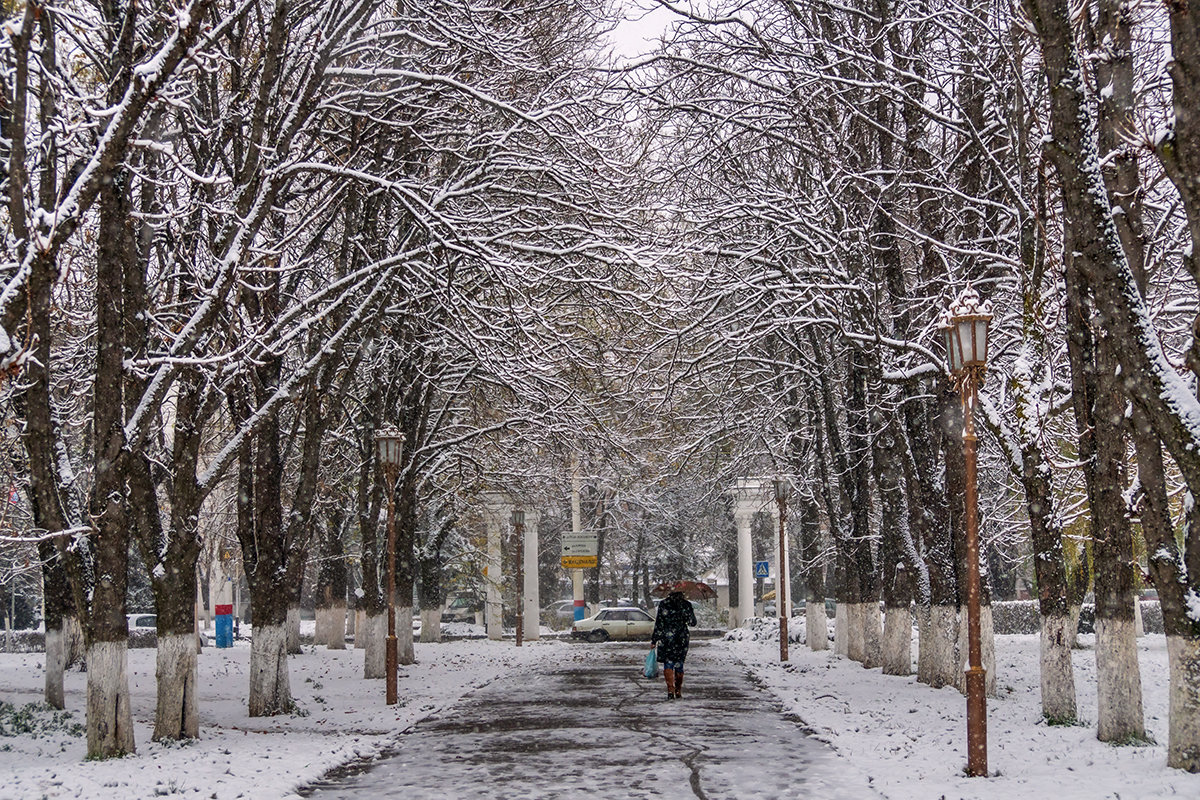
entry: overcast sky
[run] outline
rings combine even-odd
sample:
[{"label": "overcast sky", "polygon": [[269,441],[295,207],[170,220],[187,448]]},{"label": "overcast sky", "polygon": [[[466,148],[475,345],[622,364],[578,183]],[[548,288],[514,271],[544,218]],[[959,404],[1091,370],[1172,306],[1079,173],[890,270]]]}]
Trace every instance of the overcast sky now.
[{"label": "overcast sky", "polygon": [[627,0],[626,5],[625,19],[609,36],[614,54],[619,57],[630,58],[644,54],[654,49],[664,29],[670,22],[673,16],[670,12],[650,0]]}]

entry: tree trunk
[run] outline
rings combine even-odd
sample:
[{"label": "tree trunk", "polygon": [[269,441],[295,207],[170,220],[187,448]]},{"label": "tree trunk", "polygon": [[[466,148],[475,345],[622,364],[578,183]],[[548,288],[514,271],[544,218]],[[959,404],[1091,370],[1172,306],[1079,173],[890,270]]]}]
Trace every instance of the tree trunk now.
[{"label": "tree trunk", "polygon": [[154,740],[173,740],[198,737],[198,717],[196,697],[198,686],[196,640],[194,632],[185,633],[158,634],[156,661],[157,696]]},{"label": "tree trunk", "polygon": [[918,489],[918,512],[914,520],[914,539],[919,540],[923,548],[926,583],[921,594],[922,608],[917,612],[920,629],[917,680],[936,688],[956,684],[957,581],[954,552],[950,526],[945,458],[939,461],[938,452],[944,453],[951,437],[941,434],[945,426],[954,424],[952,411],[959,407],[958,399],[943,380],[934,387],[934,400],[911,399],[903,405],[905,423],[913,459],[913,481]]},{"label": "tree trunk", "polygon": [[805,610],[806,628],[806,645],[815,652],[828,649],[827,616],[825,602],[824,564],[821,555],[821,534],[819,509],[814,496],[807,492],[801,492],[801,549],[807,594]]},{"label": "tree trunk", "polygon": [[291,654],[302,654],[300,635],[300,606],[298,601],[290,600],[286,612],[285,624],[286,636],[286,653]]},{"label": "tree trunk", "polygon": [[424,643],[440,642],[442,640],[440,628],[442,612],[441,607],[420,610],[421,622],[421,630],[420,641]]},{"label": "tree trunk", "polygon": [[78,624],[74,616],[74,602],[66,570],[54,542],[44,539],[37,543],[43,582],[43,606],[45,622],[46,640],[45,702],[53,708],[65,709],[64,684],[64,673],[68,665],[69,633],[66,629],[68,619],[74,621],[76,628]]},{"label": "tree trunk", "polygon": [[415,663],[415,655],[413,629],[413,609],[411,605],[396,607],[396,632],[398,643],[398,664],[403,665],[411,665]]},{"label": "tree trunk", "polygon": [[359,633],[364,640],[364,679],[382,679],[386,677],[386,655],[387,617],[386,613],[378,613],[372,614],[368,612],[362,624],[359,628]]},{"label": "tree trunk", "polygon": [[347,622],[347,604],[344,596],[340,599],[335,599],[328,612],[329,617],[326,647],[332,650],[346,650]]},{"label": "tree trunk", "polygon": [[1168,634],[1167,639],[1169,662],[1169,725],[1168,766],[1194,773],[1200,772],[1200,692],[1196,691],[1200,683],[1200,638],[1192,630],[1188,635]]},{"label": "tree trunk", "polygon": [[86,710],[88,743],[87,750],[89,758],[107,758],[134,753],[135,747],[127,672],[127,638],[123,640],[94,640],[87,649],[87,703]]},{"label": "tree trunk", "polygon": [[1071,625],[1077,625],[1077,620],[1073,621],[1068,613],[1060,612],[1041,615],[1040,658],[1040,680],[1043,717],[1052,724],[1072,724],[1077,720],[1076,697],[1071,652],[1074,636]]},{"label": "tree trunk", "polygon": [[[270,716],[290,712],[293,708],[287,665],[288,606],[295,590],[288,569],[287,544],[284,540],[281,488],[282,462],[278,424],[272,422],[261,429],[258,435],[246,441],[239,453],[237,506],[238,512],[238,533],[253,611],[253,633],[251,647],[249,697],[248,703],[250,716]],[[278,381],[279,361],[272,361],[259,366],[258,386],[273,387]],[[240,422],[249,414],[243,397],[234,397],[231,402],[234,418]]]},{"label": "tree trunk", "polygon": [[267,622],[258,601],[254,599],[254,631],[251,644],[249,705],[249,717],[272,716],[293,711],[294,704],[290,691],[286,646],[287,646],[286,611],[280,614],[281,609],[275,609]]},{"label": "tree trunk", "polygon": [[901,431],[891,415],[876,414],[876,433],[873,439],[873,465],[884,522],[881,547],[886,621],[884,630],[881,663],[883,674],[908,676],[912,671],[912,623],[911,610],[913,591],[911,576],[915,570],[918,558],[909,527],[909,512],[903,473],[907,449],[900,441]]}]

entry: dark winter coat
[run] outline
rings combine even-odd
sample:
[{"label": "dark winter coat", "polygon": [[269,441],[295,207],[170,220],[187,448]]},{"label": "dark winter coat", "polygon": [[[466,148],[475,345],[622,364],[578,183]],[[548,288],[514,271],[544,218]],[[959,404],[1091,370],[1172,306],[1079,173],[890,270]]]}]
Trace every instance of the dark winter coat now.
[{"label": "dark winter coat", "polygon": [[657,643],[657,657],[660,662],[669,661],[683,661],[686,657],[690,641],[689,627],[697,624],[693,606],[680,594],[672,594],[659,604],[651,644]]}]

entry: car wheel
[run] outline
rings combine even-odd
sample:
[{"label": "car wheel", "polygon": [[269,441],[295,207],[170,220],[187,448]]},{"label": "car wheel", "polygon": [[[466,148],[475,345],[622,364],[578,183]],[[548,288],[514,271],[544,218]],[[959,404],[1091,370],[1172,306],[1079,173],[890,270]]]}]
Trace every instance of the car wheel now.
[{"label": "car wheel", "polygon": [[609,635],[606,630],[601,629],[599,630],[595,630],[588,634],[587,641],[595,643],[603,642],[609,639]]}]

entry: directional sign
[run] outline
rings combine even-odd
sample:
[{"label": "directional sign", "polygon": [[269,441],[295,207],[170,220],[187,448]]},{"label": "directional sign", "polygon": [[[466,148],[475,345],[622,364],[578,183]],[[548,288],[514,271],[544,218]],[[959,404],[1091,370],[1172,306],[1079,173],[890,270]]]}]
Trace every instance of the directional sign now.
[{"label": "directional sign", "polygon": [[769,578],[769,561],[756,561],[754,564],[754,574],[755,578]]},{"label": "directional sign", "polygon": [[566,569],[594,568],[598,566],[598,534],[594,531],[582,531],[580,532],[563,532],[562,537],[561,566]]}]

